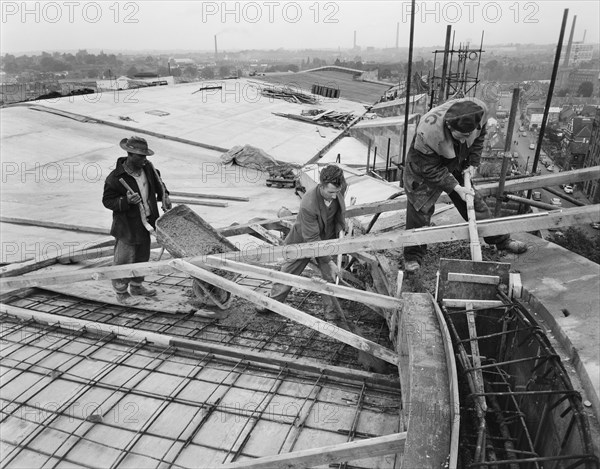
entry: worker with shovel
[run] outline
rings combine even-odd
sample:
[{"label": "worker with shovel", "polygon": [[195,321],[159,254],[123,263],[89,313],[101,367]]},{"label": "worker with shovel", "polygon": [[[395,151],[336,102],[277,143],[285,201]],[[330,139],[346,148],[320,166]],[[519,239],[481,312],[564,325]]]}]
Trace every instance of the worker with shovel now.
[{"label": "worker with shovel", "polygon": [[[159,173],[146,158],[154,153],[148,146],[147,141],[139,136],[121,139],[120,146],[127,152],[127,156],[118,158],[115,169],[109,174],[105,181],[102,201],[104,206],[113,212],[113,221],[110,234],[116,238],[114,254],[114,266],[148,261],[150,257],[151,238],[150,233],[154,231],[155,223],[159,216],[157,200],[162,201],[162,211],[170,210],[171,204],[168,193]],[[117,301],[130,307],[137,304],[141,301],[133,296],[156,296],[156,291],[143,285],[144,277],[112,279],[112,284],[117,296]]]},{"label": "worker with shovel", "polygon": [[[300,243],[305,243],[336,238],[340,232],[345,229],[345,204],[343,194],[346,188],[346,183],[342,169],[334,165],[329,165],[320,172],[320,184],[306,193],[302,199],[296,220],[285,241],[285,245]],[[329,255],[316,257],[317,262],[323,278],[326,282],[335,282],[335,277],[338,273],[338,268]],[[287,261],[283,265],[280,271],[296,275],[301,275],[311,258],[300,258]],[[279,284],[273,284],[270,297],[283,303],[291,290],[291,286]],[[326,315],[337,316],[332,297],[324,296]],[[258,309],[258,313],[269,313],[269,309]]]},{"label": "worker with shovel", "polygon": [[[491,212],[482,197],[475,190],[464,188],[463,172],[469,171],[472,177],[479,164],[486,134],[487,107],[483,101],[475,98],[464,98],[449,101],[432,109],[422,117],[417,127],[415,136],[407,155],[404,176],[404,185],[407,197],[406,222],[406,229],[414,229],[430,225],[436,202],[442,192],[446,192],[463,218],[467,221],[467,209],[465,199],[467,194],[474,194],[474,206],[477,220],[491,218]],[[405,272],[417,272],[421,266],[426,253],[427,245],[404,246]],[[524,243],[510,238],[508,234],[484,237],[485,242],[514,254],[520,254],[526,251],[527,247]]]}]

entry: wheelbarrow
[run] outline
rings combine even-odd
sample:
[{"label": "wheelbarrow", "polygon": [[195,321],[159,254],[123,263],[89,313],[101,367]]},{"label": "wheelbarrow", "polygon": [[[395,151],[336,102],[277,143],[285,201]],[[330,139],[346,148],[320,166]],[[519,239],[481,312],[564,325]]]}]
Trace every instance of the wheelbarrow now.
[{"label": "wheelbarrow", "polygon": [[[231,251],[239,251],[232,243],[218,232],[195,212],[185,205],[178,205],[161,216],[156,222],[156,236],[158,243],[168,251],[172,256],[177,258],[199,256],[204,256]],[[193,279],[192,290],[197,300],[205,304],[217,306],[221,309],[226,309],[230,306],[232,299],[231,293],[197,279]],[[235,281],[240,275],[217,269],[209,269],[214,273],[224,278]]]}]

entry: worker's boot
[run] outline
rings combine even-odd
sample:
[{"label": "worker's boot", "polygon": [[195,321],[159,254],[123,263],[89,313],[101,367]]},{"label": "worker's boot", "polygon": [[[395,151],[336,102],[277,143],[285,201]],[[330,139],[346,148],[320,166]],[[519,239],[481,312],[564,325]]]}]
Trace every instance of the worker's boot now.
[{"label": "worker's boot", "polygon": [[125,306],[134,306],[140,303],[142,301],[138,298],[135,298],[130,295],[127,291],[121,293],[119,292],[116,293],[117,301],[121,304]]},{"label": "worker's boot", "polygon": [[132,285],[130,284],[129,288],[131,295],[140,296],[151,297],[156,296],[157,292],[155,289],[148,288],[142,285]]},{"label": "worker's boot", "polygon": [[496,245],[497,249],[501,250],[505,250],[513,254],[521,254],[527,251],[527,245],[520,241],[508,238],[506,240]]}]

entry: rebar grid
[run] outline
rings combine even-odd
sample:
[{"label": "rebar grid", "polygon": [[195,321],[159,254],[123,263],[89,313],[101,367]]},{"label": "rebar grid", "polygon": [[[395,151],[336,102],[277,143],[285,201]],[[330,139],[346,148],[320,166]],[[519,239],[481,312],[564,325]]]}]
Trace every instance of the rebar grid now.
[{"label": "rebar grid", "polygon": [[[245,360],[232,361],[197,352],[184,352],[171,347],[157,352],[143,342],[125,345],[108,333],[103,339],[93,338],[83,329],[74,332],[51,326],[15,321],[6,315],[2,315],[3,366],[14,376],[2,381],[0,389],[6,390],[19,375],[33,376],[35,384],[9,401],[3,398],[2,421],[14,419],[31,424],[32,420],[24,408],[35,409],[34,401],[53,383],[69,383],[74,390],[55,408],[44,410],[45,415],[33,430],[22,441],[2,440],[11,449],[2,456],[2,464],[5,468],[25,451],[32,451],[46,458],[46,464],[54,467],[64,462],[84,467],[94,466],[78,460],[72,451],[80,451],[81,444],[94,444],[117,453],[110,467],[119,467],[129,455],[146,458],[158,467],[166,463],[174,467],[186,467],[176,461],[188,447],[204,448],[229,454],[252,456],[243,452],[251,431],[259,421],[280,423],[286,425],[295,442],[303,430],[317,430],[333,434],[337,431],[309,424],[308,416],[315,403],[340,406],[340,402],[319,398],[320,389],[327,388],[361,395],[361,408],[374,409],[396,420],[400,399],[399,390],[378,390],[364,382],[349,383],[328,378],[323,372],[317,377],[282,367],[276,372]],[[138,429],[127,430],[127,441],[120,445],[95,440],[91,433],[98,425],[123,430],[124,428],[103,418],[115,408],[136,397],[154,399],[159,403]],[[236,447],[224,448],[198,442],[195,438],[213,413],[218,412],[246,420],[235,441],[242,442]],[[232,389],[258,392],[252,386],[235,383],[243,376],[271,377],[272,383],[269,388],[260,390],[264,395],[258,406],[250,411],[221,403],[223,397]],[[176,436],[157,433],[156,424],[169,407],[176,404],[189,406],[191,418]],[[92,389],[105,391],[104,398],[94,404],[91,414],[82,418],[70,415],[69,410],[77,399],[83,399]],[[135,448],[143,437],[157,437],[170,443],[163,457],[148,456]],[[210,395],[199,401],[183,397],[182,393],[192,383],[216,384]],[[295,415],[269,410],[269,403],[278,398],[293,398],[301,401]],[[145,381],[154,375],[173,383],[172,391],[166,394],[139,388]],[[50,450],[39,448],[39,441],[47,430],[64,435],[62,443]],[[312,388],[304,396],[279,390],[285,382],[291,388],[294,382],[312,383]],[[80,376],[73,369],[88,359],[97,363],[98,369],[92,376]],[[123,365],[130,371],[126,381],[118,383],[106,382],[108,376]],[[223,371],[227,374],[218,382],[202,379],[203,370]],[[77,424],[68,431],[58,427],[59,420],[71,417]],[[57,354],[61,355],[59,365],[42,363]],[[350,427],[355,428],[358,417],[356,413]],[[18,355],[24,351],[29,352],[25,359]],[[389,404],[380,408],[378,401]],[[242,436],[247,425],[246,438]]]},{"label": "rebar grid", "polygon": [[[442,308],[454,342],[462,355],[462,380],[468,378],[473,371],[479,370],[486,374],[486,392],[476,392],[471,385],[468,392],[461,397],[463,413],[475,410],[466,403],[478,397],[485,397],[491,407],[484,417],[485,426],[475,425],[479,433],[475,436],[463,431],[463,439],[478,441],[477,445],[463,441],[463,446],[477,449],[486,439],[494,453],[489,458],[467,462],[466,467],[501,466],[538,468],[551,461],[556,462],[570,460],[574,461],[569,467],[584,466],[588,468],[600,468],[592,449],[588,423],[582,408],[580,394],[574,390],[558,356],[541,329],[534,324],[522,303],[510,301],[506,295],[500,292],[499,296],[506,304],[502,307],[485,310],[477,309],[478,318],[496,322],[501,321],[501,331],[477,336],[477,341],[482,343],[499,339],[496,358],[484,357],[486,363],[475,368],[464,347],[472,339],[460,338],[455,322],[466,315],[465,309],[449,311],[446,307]],[[565,430],[560,436],[560,451],[553,456],[541,455],[535,450],[545,429],[544,422],[551,411],[566,401],[566,409],[557,417],[561,419],[569,414],[573,415]],[[514,368],[525,365],[532,377],[523,389],[512,389],[517,379],[506,371]],[[562,454],[574,432],[574,427],[578,427],[583,453],[569,456]],[[524,407],[540,406],[539,401],[544,402],[541,417],[534,429],[529,428]],[[528,357],[513,358],[514,351],[537,345],[537,352]],[[491,417],[495,417],[499,435],[487,435],[492,426]],[[495,384],[507,388],[500,391],[490,390]],[[504,459],[497,458],[496,454],[506,454]]]},{"label": "rebar grid", "polygon": [[[282,325],[276,332],[263,330],[257,325],[247,325],[237,326],[221,324],[218,319],[209,319],[189,314],[178,315],[144,311],[79,299],[58,293],[37,290],[25,298],[7,299],[6,304],[75,318],[95,321],[107,324],[128,327],[181,337],[190,338],[255,350],[277,353],[285,357],[296,357],[316,358],[329,364],[359,369],[355,351],[349,347],[321,334],[314,335],[313,330],[282,318],[269,318],[269,322],[277,322]],[[295,291],[290,296],[290,304],[297,307],[296,303],[304,304],[309,295],[303,298]],[[381,328],[381,319],[377,317],[364,322],[374,328]],[[385,342],[385,334],[380,334],[378,338]]]}]

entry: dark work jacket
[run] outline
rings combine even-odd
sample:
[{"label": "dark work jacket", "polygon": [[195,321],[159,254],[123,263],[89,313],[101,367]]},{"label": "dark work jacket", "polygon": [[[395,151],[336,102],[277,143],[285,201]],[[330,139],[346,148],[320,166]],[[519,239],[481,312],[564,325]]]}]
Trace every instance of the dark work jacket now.
[{"label": "dark work jacket", "polygon": [[[138,244],[149,235],[143,224],[138,204],[128,204],[127,199],[127,189],[118,181],[122,177],[134,191],[140,194],[139,188],[135,179],[124,170],[123,164],[128,157],[120,157],[117,161],[116,167],[105,180],[102,203],[106,208],[113,211],[113,221],[110,234],[116,238],[130,244]],[[147,218],[150,225],[155,227],[155,223],[159,216],[157,201],[163,201],[163,188],[154,171],[152,164],[148,161],[143,169],[149,184],[148,193],[148,202],[151,212]]]},{"label": "dark work jacket", "polygon": [[[404,184],[407,197],[416,210],[427,212],[436,202],[442,192],[451,193],[457,184],[462,184],[462,171],[470,165],[479,166],[486,133],[487,109],[486,104],[475,98],[465,98],[460,100],[449,101],[425,114],[418,124],[414,138],[407,154],[404,175]],[[466,143],[461,143],[454,139],[445,124],[445,116],[448,109],[453,102],[468,100],[477,102],[485,111],[482,121],[482,126],[474,131]]]},{"label": "dark work jacket", "polygon": [[[337,197],[338,207],[335,216],[335,227],[327,227],[327,214],[328,210],[320,193],[320,184],[318,186],[307,192],[302,199],[296,220],[292,228],[285,241],[285,245],[318,241],[327,239],[327,231],[333,232],[335,238],[340,231],[345,228],[345,213],[346,209],[343,193]],[[330,260],[330,257],[326,254],[334,254],[330,252],[323,255],[318,255],[315,257],[324,257]]]}]

